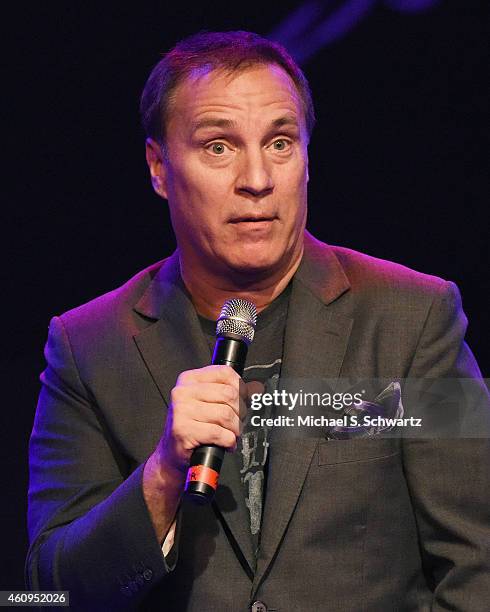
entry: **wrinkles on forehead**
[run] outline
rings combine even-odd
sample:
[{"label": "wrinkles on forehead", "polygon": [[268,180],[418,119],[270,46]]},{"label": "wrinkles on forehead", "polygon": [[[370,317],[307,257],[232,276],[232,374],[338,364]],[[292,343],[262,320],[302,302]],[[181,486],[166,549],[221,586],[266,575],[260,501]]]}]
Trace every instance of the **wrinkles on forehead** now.
[{"label": "wrinkles on forehead", "polygon": [[[237,124],[234,120],[217,117],[205,117],[207,118],[198,119],[192,122],[190,126],[191,133],[208,128],[237,129]],[[291,127],[299,129],[300,126],[296,117],[293,113],[289,112],[283,116],[271,121],[269,127],[274,128]]]},{"label": "wrinkles on forehead", "polygon": [[[306,120],[306,111],[303,100],[297,87],[290,75],[280,66],[273,63],[254,61],[242,62],[234,68],[224,67],[216,67],[209,63],[202,65],[191,70],[175,87],[168,99],[168,105],[165,114],[165,124],[168,129],[179,93],[186,85],[189,85],[197,90],[203,79],[223,78],[225,88],[237,77],[241,74],[249,70],[265,68],[266,67],[286,77],[286,81],[292,97],[297,105],[301,110],[303,118]],[[299,123],[292,117],[292,113],[287,113],[286,117],[277,120],[277,126]],[[193,130],[203,127],[200,122],[196,122]],[[222,127],[234,127],[228,126],[223,123]]]}]

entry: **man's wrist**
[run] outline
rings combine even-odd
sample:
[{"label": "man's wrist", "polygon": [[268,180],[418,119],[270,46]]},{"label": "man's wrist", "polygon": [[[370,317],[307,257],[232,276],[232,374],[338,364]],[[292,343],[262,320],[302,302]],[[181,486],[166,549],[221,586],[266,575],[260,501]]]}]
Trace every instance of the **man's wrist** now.
[{"label": "man's wrist", "polygon": [[154,452],[148,459],[145,465],[143,473],[143,495],[158,539],[161,545],[165,538],[173,522],[183,493],[185,481],[185,473],[172,466],[162,465]]},{"label": "man's wrist", "polygon": [[177,467],[161,459],[161,457],[158,451],[154,451],[147,461],[144,469],[143,480],[144,489],[147,485],[153,489],[169,493],[175,490],[181,494],[185,483],[186,473]]}]

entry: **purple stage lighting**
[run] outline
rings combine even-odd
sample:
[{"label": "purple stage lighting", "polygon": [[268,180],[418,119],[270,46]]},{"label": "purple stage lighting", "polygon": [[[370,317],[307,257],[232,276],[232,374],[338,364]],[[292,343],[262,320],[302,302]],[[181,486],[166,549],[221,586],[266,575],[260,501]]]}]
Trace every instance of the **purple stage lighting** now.
[{"label": "purple stage lighting", "polygon": [[[356,27],[358,23],[370,13],[373,8],[383,0],[346,0],[342,2],[312,0],[303,3],[287,17],[270,33],[268,37],[283,44],[300,64],[305,62],[317,53],[321,48],[330,44],[341,38]],[[386,7],[405,13],[412,13],[424,11],[440,3],[440,0],[384,0]]]}]

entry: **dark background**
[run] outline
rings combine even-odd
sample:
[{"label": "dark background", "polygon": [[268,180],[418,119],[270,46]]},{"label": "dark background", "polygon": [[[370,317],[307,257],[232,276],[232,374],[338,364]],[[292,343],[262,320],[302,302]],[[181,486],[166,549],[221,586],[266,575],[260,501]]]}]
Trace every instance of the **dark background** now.
[{"label": "dark background", "polygon": [[[24,516],[27,481],[27,445],[39,389],[38,375],[45,365],[42,351],[51,317],[120,285],[137,271],[172,252],[174,244],[165,203],[152,193],[144,158],[144,142],[138,119],[138,98],[151,66],[180,38],[201,29],[248,29],[267,35],[301,2],[285,1],[276,6],[250,1],[240,4],[147,2],[127,8],[115,3],[46,3],[47,9],[34,3],[6,20],[9,48],[7,55],[8,74],[4,81],[6,151],[12,165],[4,164],[4,184],[12,183],[12,193],[4,191],[4,290],[6,345],[2,358],[6,396],[2,412],[2,546],[0,589],[22,588],[23,561],[27,545]],[[381,1],[347,35],[322,49],[302,65],[313,88],[318,123],[310,148],[310,229],[319,238],[455,281],[460,287],[470,324],[467,337],[486,377],[490,375],[487,320],[489,281],[487,160],[487,104],[488,2],[479,1],[441,1],[425,11],[411,13],[394,10]]]}]

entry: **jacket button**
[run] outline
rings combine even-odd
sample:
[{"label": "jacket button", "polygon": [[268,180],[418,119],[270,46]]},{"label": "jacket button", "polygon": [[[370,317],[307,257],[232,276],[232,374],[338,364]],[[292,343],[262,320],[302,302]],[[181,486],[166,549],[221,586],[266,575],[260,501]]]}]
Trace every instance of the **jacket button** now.
[{"label": "jacket button", "polygon": [[144,580],[149,581],[151,580],[153,576],[153,571],[150,569],[148,568],[144,570],[142,575],[143,575]]},{"label": "jacket button", "polygon": [[124,585],[120,587],[120,592],[124,595],[128,597],[132,597],[132,593],[129,587],[130,586]]},{"label": "jacket button", "polygon": [[267,612],[267,607],[263,602],[259,601],[255,601],[252,605],[251,610],[251,612]]}]

